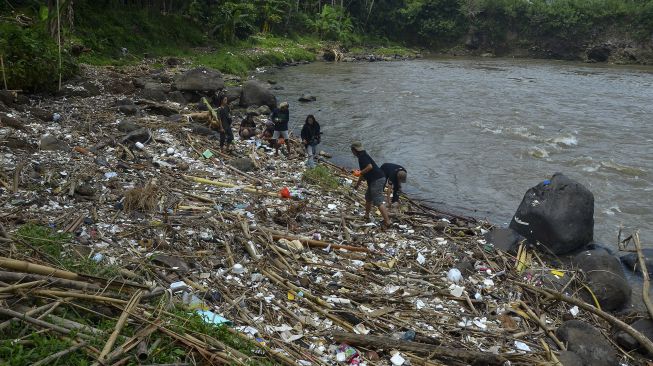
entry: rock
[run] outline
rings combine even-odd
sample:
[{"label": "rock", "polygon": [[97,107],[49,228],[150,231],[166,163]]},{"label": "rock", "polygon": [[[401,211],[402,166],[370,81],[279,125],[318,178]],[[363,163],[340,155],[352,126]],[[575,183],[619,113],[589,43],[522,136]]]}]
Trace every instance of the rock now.
[{"label": "rock", "polygon": [[182,93],[187,103],[199,103],[202,97],[200,94],[193,92],[182,91]]},{"label": "rock", "polygon": [[167,100],[181,104],[185,104],[188,102],[187,101],[183,93],[179,91],[173,91],[167,94]]},{"label": "rock", "polygon": [[[611,311],[620,309],[629,301],[632,291],[625,277],[623,269],[619,260],[604,250],[598,249],[581,252],[573,258],[573,263],[579,267],[586,274],[586,282],[596,297],[599,303],[604,310]],[[581,293],[587,303],[593,303],[593,300],[586,290]]]},{"label": "rock", "polygon": [[[629,334],[622,330],[615,333],[615,341],[622,347],[627,351],[631,351],[640,349],[640,345],[638,341]],[[640,319],[629,325],[633,328],[641,333],[649,339],[653,341],[653,322],[649,319]]]},{"label": "rock", "polygon": [[309,94],[303,94],[298,100],[298,101],[303,102],[310,102],[315,101],[318,99],[314,96]]},{"label": "rock", "polygon": [[117,127],[119,131],[127,133],[129,133],[133,131],[137,130],[141,127],[138,124],[131,120],[123,120],[119,122]]},{"label": "rock", "polygon": [[228,88],[226,93],[228,100],[229,103],[239,99],[242,92],[242,88],[240,87],[231,87],[229,88]]},{"label": "rock", "polygon": [[560,173],[555,173],[549,182],[543,182],[527,191],[509,226],[513,230],[527,238],[532,243],[538,242],[554,254],[564,254],[585,246],[593,240],[593,228],[594,198],[592,193],[584,186]]},{"label": "rock", "polygon": [[41,121],[46,122],[52,121],[52,119],[53,113],[37,107],[36,107],[29,109],[30,116],[35,118]]},{"label": "rock", "polygon": [[0,90],[0,102],[1,102],[7,106],[11,106],[15,103],[16,99],[14,92],[9,91],[5,90]]},{"label": "rock", "polygon": [[249,80],[244,83],[241,92],[239,104],[244,107],[266,105],[272,109],[277,106],[277,102],[276,98],[266,86],[265,84],[255,80]]},{"label": "rock", "polygon": [[118,109],[120,112],[128,116],[132,116],[138,114],[140,110],[139,109],[136,105],[132,104],[126,104],[124,105],[120,105]]},{"label": "rock", "polygon": [[179,114],[179,110],[165,104],[159,103],[149,103],[143,108],[148,112],[154,114],[166,116],[171,116],[177,114]]},{"label": "rock", "polygon": [[220,72],[206,68],[197,68],[188,71],[178,76],[174,81],[173,86],[176,90],[185,91],[194,91],[213,92],[221,90],[225,87],[224,81]]},{"label": "rock", "polygon": [[586,52],[586,56],[588,61],[593,62],[607,62],[612,52],[612,46],[608,44],[602,44],[589,48]]},{"label": "rock", "polygon": [[100,88],[96,85],[89,81],[74,85],[69,84],[62,86],[62,88],[57,94],[61,96],[70,97],[78,97],[85,98],[99,95],[101,92]]},{"label": "rock", "polygon": [[271,109],[267,105],[263,105],[255,109],[259,116],[260,115],[268,116],[269,115],[272,113]]},{"label": "rock", "polygon": [[144,99],[161,102],[166,101],[168,98],[164,91],[160,89],[143,89],[139,94],[140,97]]},{"label": "rock", "polygon": [[69,147],[64,141],[58,140],[55,136],[48,134],[41,136],[40,143],[40,149],[48,151],[65,150],[69,150]]},{"label": "rock", "polygon": [[217,134],[217,132],[203,125],[197,124],[191,124],[191,129],[192,133],[205,136],[213,136]]},{"label": "rock", "polygon": [[[630,253],[620,257],[620,259],[628,269],[641,274],[641,271],[639,267],[639,262],[637,253]],[[642,250],[645,258],[645,264],[649,275],[653,276],[653,249],[648,248]]]},{"label": "rock", "polygon": [[95,195],[96,191],[95,187],[93,185],[86,183],[84,183],[80,185],[75,187],[75,193],[79,195],[84,196],[91,197]]},{"label": "rock", "polygon": [[230,165],[243,172],[248,172],[252,171],[256,169],[256,167],[252,160],[248,158],[236,158],[236,159],[231,160]]},{"label": "rock", "polygon": [[519,242],[525,239],[524,237],[520,235],[515,231],[509,228],[494,228],[484,236],[488,244],[492,244],[494,248],[513,255],[517,253]]},{"label": "rock", "polygon": [[[617,356],[609,341],[605,338],[599,330],[588,324],[578,320],[571,320],[563,323],[556,331],[556,335],[563,343],[567,343],[567,350],[574,353],[582,360],[582,365],[603,366],[615,366],[619,364]],[[574,360],[573,356],[569,357]]]},{"label": "rock", "polygon": [[563,366],[584,366],[583,360],[579,355],[574,352],[568,351],[561,351],[557,357]]},{"label": "rock", "polygon": [[144,143],[149,140],[151,139],[151,134],[148,128],[139,128],[139,129],[131,132],[124,137],[122,141],[123,143],[128,142],[139,142]]},{"label": "rock", "polygon": [[24,130],[26,129],[24,121],[18,119],[8,115],[4,113],[0,113],[0,126],[6,126],[15,129],[20,130]]},{"label": "rock", "polygon": [[178,66],[183,64],[183,60],[179,58],[175,57],[171,57],[166,60],[166,65],[170,66],[171,67]]}]

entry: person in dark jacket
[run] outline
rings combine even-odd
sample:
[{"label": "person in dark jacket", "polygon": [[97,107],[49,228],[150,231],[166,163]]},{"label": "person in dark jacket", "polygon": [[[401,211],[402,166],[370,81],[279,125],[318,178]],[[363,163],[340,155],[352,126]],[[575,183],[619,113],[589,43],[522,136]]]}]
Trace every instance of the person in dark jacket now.
[{"label": "person in dark jacket", "polygon": [[219,97],[220,105],[217,111],[218,117],[220,121],[219,129],[220,135],[220,148],[222,152],[225,152],[225,144],[227,144],[227,150],[232,143],[234,139],[234,135],[232,129],[232,118],[230,114],[230,108],[228,104],[228,99],[226,95]]},{"label": "person in dark jacket", "polygon": [[283,102],[279,104],[279,108],[275,108],[270,117],[274,124],[274,132],[272,138],[276,140],[276,152],[275,156],[278,156],[279,146],[285,143],[287,147],[288,156],[290,156],[290,145],[288,144],[289,134],[288,130],[289,116],[289,106],[287,102]]},{"label": "person in dark jacket", "polygon": [[[391,202],[390,206],[394,205],[395,203],[399,204],[399,197],[401,190],[401,185],[406,182],[407,176],[407,172],[405,168],[397,164],[387,163],[383,163],[380,168],[384,172],[386,179],[386,184],[389,188],[386,193],[386,202]],[[392,190],[392,200],[390,196]]]},{"label": "person in dark jacket", "polygon": [[308,168],[314,168],[316,165],[315,160],[315,156],[317,152],[316,146],[321,142],[321,137],[320,126],[313,115],[308,115],[306,118],[305,123],[301,131],[301,136],[302,142],[306,150],[307,156],[307,160],[306,164]]},{"label": "person in dark jacket", "polygon": [[241,122],[239,128],[239,136],[244,140],[250,139],[256,135],[256,123],[254,120],[254,114],[248,113],[245,118]]},{"label": "person in dark jacket", "polygon": [[391,224],[387,209],[385,205],[383,194],[383,189],[385,185],[385,176],[383,172],[365,150],[361,142],[353,142],[351,145],[351,151],[358,159],[360,171],[360,176],[354,188],[357,190],[364,178],[367,183],[367,189],[365,195],[365,219],[369,220],[372,205],[377,206],[383,217],[383,227],[388,228]]}]

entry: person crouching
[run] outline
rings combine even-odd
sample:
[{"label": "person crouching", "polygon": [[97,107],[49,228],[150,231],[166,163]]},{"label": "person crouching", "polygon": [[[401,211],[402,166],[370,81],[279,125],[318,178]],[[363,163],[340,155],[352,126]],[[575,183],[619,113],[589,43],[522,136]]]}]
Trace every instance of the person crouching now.
[{"label": "person crouching", "polygon": [[372,205],[377,206],[384,220],[382,226],[387,229],[391,224],[387,209],[385,205],[383,194],[385,183],[385,176],[383,172],[365,150],[361,142],[353,142],[351,145],[351,153],[358,158],[360,172],[360,176],[354,188],[357,190],[364,178],[367,183],[367,189],[365,195],[365,220],[369,220]]}]

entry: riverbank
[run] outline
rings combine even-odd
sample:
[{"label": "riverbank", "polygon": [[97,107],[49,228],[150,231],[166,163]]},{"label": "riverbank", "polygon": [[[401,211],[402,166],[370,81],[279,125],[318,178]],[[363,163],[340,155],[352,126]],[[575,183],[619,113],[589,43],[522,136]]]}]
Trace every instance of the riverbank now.
[{"label": "riverbank", "polygon": [[[198,92],[172,90],[191,64],[158,61],[126,67],[84,67],[80,79],[65,85],[60,96],[12,96],[0,123],[2,232],[2,295],[3,321],[28,311],[31,317],[7,323],[0,356],[14,364],[35,363],[58,351],[70,352],[61,359],[74,366],[105,358],[130,363],[141,356],[151,363],[327,364],[358,357],[369,364],[439,364],[504,364],[526,364],[593,355],[558,353],[557,339],[572,349],[613,350],[606,339],[588,323],[610,334],[616,329],[576,304],[551,299],[546,289],[574,294],[577,288],[575,271],[528,249],[521,249],[519,258],[494,246],[484,236],[493,228],[487,223],[455,218],[408,201],[394,218],[396,225],[386,232],[362,219],[362,195],[351,191],[351,174],[325,162],[318,170],[306,172],[297,140],[291,140],[292,156],[273,157],[273,152],[250,141],[236,141],[234,154],[219,154],[213,132],[202,124],[209,116],[186,98],[199,96]],[[207,83],[225,84],[234,102],[235,128],[246,110],[236,103],[242,78],[212,75]],[[573,318],[583,321],[586,339],[566,336]],[[542,323],[560,327],[556,334],[534,330]],[[627,358],[614,350],[603,354],[606,361]],[[26,326],[47,332],[20,335]],[[47,310],[40,323],[30,320]],[[228,321],[229,327],[211,325]]]}]

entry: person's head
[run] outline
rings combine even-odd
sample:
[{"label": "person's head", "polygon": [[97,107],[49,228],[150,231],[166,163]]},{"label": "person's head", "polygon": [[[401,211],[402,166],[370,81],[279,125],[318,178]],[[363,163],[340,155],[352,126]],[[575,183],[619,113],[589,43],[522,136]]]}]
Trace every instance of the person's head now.
[{"label": "person's head", "polygon": [[401,171],[398,171],[397,176],[398,182],[403,183],[405,183],[407,179],[407,172],[403,170],[399,170]]},{"label": "person's head", "polygon": [[358,156],[364,149],[362,143],[359,141],[355,141],[354,143],[353,141],[350,147],[352,152],[355,156]]},{"label": "person's head", "polygon": [[220,106],[224,106],[228,105],[228,98],[226,94],[220,94],[218,97],[219,104]]},{"label": "person's head", "polygon": [[289,106],[288,102],[282,102],[281,104],[280,102],[279,108],[282,110],[286,110],[290,107]]},{"label": "person's head", "polygon": [[315,123],[316,121],[315,117],[312,115],[308,115],[306,118],[305,123],[309,124],[311,125]]}]

